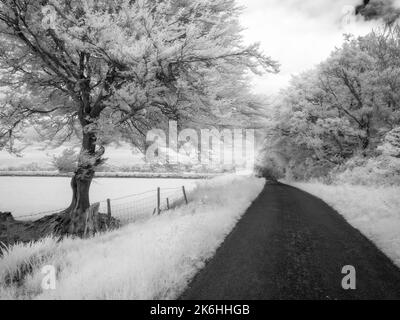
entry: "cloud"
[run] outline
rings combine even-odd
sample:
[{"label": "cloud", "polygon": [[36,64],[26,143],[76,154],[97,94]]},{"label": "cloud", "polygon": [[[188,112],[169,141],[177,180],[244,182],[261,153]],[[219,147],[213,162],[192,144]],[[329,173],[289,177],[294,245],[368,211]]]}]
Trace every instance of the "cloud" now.
[{"label": "cloud", "polygon": [[[277,92],[286,86],[292,74],[296,74],[311,68],[328,57],[331,51],[343,42],[343,34],[350,33],[357,35],[367,34],[373,27],[378,25],[378,21],[366,21],[361,17],[354,16],[356,6],[360,4],[359,0],[338,0],[334,1],[328,0],[267,0],[238,0],[245,8],[241,22],[246,29],[244,33],[247,42],[260,42],[264,51],[282,64],[281,73],[277,75],[267,75],[263,77],[254,77],[254,87],[256,92],[269,94]],[[352,7],[351,16],[347,14]]]}]

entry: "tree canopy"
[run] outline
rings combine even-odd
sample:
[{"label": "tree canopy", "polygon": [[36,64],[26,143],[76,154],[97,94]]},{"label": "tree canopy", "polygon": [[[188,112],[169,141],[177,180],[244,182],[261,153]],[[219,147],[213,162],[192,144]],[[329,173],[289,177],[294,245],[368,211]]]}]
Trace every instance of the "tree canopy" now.
[{"label": "tree canopy", "polygon": [[[343,164],[353,156],[373,157],[378,154],[386,135],[400,125],[400,108],[399,104],[400,84],[400,30],[398,26],[394,26],[375,31],[363,37],[346,36],[344,43],[341,47],[334,50],[329,58],[313,69],[293,78],[288,88],[281,92],[279,100],[276,104],[277,110],[269,130],[270,137],[269,145],[282,155],[300,175],[324,175],[332,169]],[[397,134],[393,134],[388,138],[391,142]]]},{"label": "tree canopy", "polygon": [[244,46],[237,18],[241,10],[230,0],[206,1],[180,1],[176,0],[160,1],[41,1],[17,0],[3,1],[0,7],[0,35],[3,46],[0,52],[1,83],[4,87],[7,99],[3,99],[1,143],[4,147],[23,125],[46,124],[45,128],[50,130],[52,139],[58,136],[62,142],[76,131],[76,119],[86,130],[98,132],[98,144],[108,142],[110,132],[115,133],[115,128],[119,128],[133,143],[139,143],[138,136],[164,119],[210,121],[211,116],[234,110],[238,112],[247,105],[244,96],[248,99],[246,72],[277,71],[277,64],[260,52],[257,45]]}]

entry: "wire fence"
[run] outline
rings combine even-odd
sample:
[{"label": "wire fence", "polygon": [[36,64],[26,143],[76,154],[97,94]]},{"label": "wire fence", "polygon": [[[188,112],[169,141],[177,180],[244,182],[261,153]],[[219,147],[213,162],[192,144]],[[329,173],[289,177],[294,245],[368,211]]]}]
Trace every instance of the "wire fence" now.
[{"label": "wire fence", "polygon": [[[154,215],[158,215],[165,211],[175,208],[180,205],[187,204],[188,200],[185,186],[173,188],[158,188],[140,193],[132,194],[117,198],[108,199],[98,202],[100,205],[99,212],[110,216],[117,219],[121,225],[124,225],[138,221],[148,219]],[[42,212],[16,217],[20,220],[36,220],[46,216],[61,212],[65,210],[65,208],[62,209]]]},{"label": "wire fence", "polygon": [[34,214],[20,215],[16,216],[15,218],[19,220],[25,221],[26,220],[36,220],[42,218],[46,216],[51,215],[65,211],[66,208],[61,208],[63,209],[45,211],[33,213]]}]

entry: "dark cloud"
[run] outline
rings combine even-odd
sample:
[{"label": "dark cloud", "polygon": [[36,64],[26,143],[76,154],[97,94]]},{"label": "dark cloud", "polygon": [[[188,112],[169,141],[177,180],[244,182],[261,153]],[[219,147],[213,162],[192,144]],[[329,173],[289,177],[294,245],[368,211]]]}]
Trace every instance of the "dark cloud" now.
[{"label": "dark cloud", "polygon": [[363,16],[367,20],[372,20],[383,19],[387,24],[392,24],[399,19],[400,15],[400,10],[395,4],[395,0],[364,0],[362,4],[358,5],[356,8],[356,14]]}]

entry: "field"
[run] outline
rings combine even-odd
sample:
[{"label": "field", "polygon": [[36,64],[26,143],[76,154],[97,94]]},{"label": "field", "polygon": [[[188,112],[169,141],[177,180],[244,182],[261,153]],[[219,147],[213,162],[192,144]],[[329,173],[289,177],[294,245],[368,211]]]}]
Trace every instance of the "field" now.
[{"label": "field", "polygon": [[[54,211],[65,208],[69,205],[72,195],[70,187],[70,178],[60,177],[0,177],[0,211],[7,212],[11,212],[15,218],[22,216],[41,212]],[[108,198],[111,199],[152,190],[156,190],[157,187],[166,188],[172,188],[184,186],[188,188],[194,185],[196,180],[184,179],[148,179],[126,178],[100,178],[94,180],[91,189],[90,197],[92,202],[103,201]]]}]

